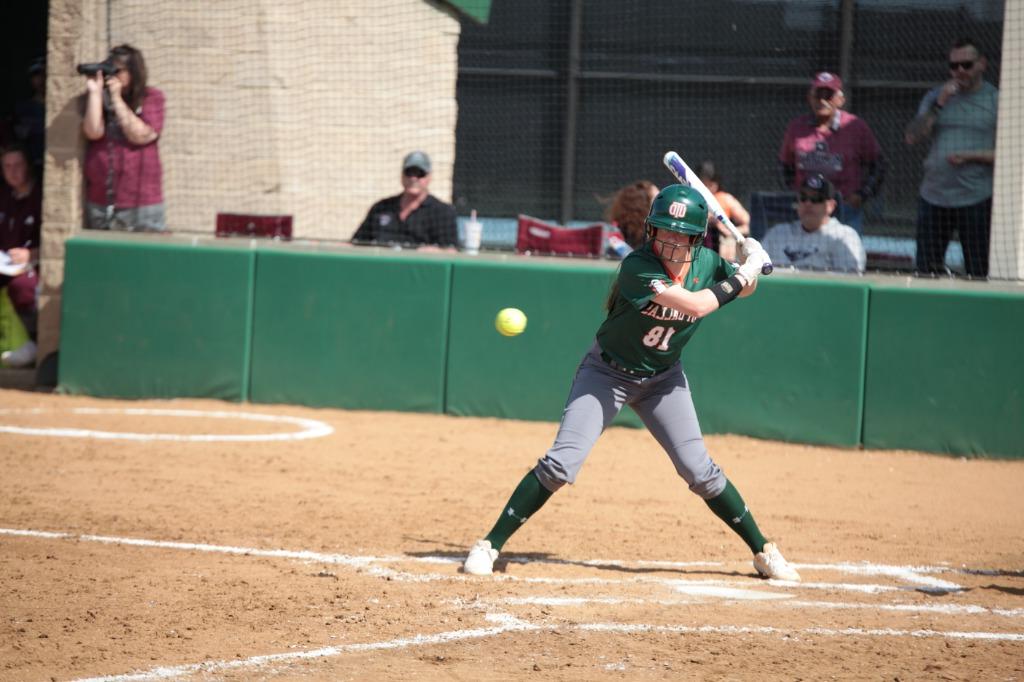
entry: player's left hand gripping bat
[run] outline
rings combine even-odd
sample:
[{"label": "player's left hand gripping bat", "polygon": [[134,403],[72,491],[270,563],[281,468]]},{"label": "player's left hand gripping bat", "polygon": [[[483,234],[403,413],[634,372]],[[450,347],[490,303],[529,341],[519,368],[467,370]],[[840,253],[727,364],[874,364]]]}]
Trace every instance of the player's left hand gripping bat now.
[{"label": "player's left hand gripping bat", "polygon": [[[663,161],[665,165],[673,175],[680,183],[693,187],[703,196],[715,218],[726,227],[739,244],[744,242],[746,238],[736,227],[725,213],[718,201],[710,191],[680,156],[674,151],[670,151],[665,154]],[[770,261],[762,265],[762,274],[770,275],[774,269]]]}]

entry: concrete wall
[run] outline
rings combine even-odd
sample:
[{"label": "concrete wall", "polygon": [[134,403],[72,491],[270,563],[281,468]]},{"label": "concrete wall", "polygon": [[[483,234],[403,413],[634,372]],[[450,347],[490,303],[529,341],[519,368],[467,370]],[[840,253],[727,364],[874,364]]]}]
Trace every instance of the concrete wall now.
[{"label": "concrete wall", "polygon": [[[110,44],[129,43],[144,51],[151,85],[165,91],[168,112],[160,144],[169,229],[213,233],[216,212],[293,214],[297,238],[348,239],[374,200],[400,192],[400,160],[409,150],[422,148],[434,158],[432,192],[450,200],[455,148],[458,19],[451,9],[422,0],[239,0],[162,2],[118,0],[110,17]],[[106,0],[50,0],[47,102],[48,146],[46,161],[40,343],[43,355],[57,348],[64,239],[81,229],[83,143],[76,99],[85,89],[73,66],[102,58],[108,50]]]},{"label": "concrete wall", "polygon": [[41,288],[39,300],[39,360],[44,358],[57,350],[59,342],[61,292],[64,275],[64,242],[82,228],[83,183],[81,164],[84,152],[84,139],[79,131],[81,118],[76,100],[84,90],[82,77],[76,74],[75,65],[84,61],[93,61],[105,48],[105,3],[101,0],[51,0],[49,12],[47,62],[48,66],[46,116],[46,142],[42,244],[41,249]]}]

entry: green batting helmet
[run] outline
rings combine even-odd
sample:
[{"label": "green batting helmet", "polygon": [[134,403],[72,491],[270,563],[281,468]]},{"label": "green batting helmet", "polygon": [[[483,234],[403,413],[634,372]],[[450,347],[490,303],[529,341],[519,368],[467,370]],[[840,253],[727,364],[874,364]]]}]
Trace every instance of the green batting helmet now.
[{"label": "green batting helmet", "polygon": [[706,232],[708,221],[708,209],[707,202],[695,188],[679,184],[673,184],[662,189],[654,199],[647,220],[648,226],[685,234],[701,235]]}]

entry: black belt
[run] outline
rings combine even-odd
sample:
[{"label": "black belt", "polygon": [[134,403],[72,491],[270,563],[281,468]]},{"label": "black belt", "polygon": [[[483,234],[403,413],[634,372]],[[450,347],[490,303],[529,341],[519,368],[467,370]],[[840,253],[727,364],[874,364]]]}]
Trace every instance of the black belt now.
[{"label": "black belt", "polygon": [[636,377],[645,378],[653,377],[671,368],[666,368],[658,371],[650,370],[637,370],[626,367],[616,362],[606,354],[603,350],[600,355],[603,361],[613,369]]}]

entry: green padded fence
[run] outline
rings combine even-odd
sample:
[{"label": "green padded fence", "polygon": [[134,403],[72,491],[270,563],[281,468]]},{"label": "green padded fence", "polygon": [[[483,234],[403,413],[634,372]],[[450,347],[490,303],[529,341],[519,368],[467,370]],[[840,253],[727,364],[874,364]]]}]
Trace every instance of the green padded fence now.
[{"label": "green padded fence", "polygon": [[451,269],[450,260],[376,255],[372,252],[344,254],[307,253],[266,249],[258,252],[252,353],[251,398],[254,402],[285,403],[364,409],[442,412]]},{"label": "green padded fence", "polygon": [[[186,245],[157,241],[80,237],[67,242],[59,387],[66,392],[125,397],[204,397],[362,409],[418,411],[550,421],[558,421],[577,365],[605,314],[603,303],[616,269],[610,262],[429,256],[377,250],[313,253],[268,245]],[[1017,347],[1024,336],[1024,294],[896,288],[861,279],[763,278],[757,294],[710,316],[684,351],[683,360],[704,430],[820,444],[913,449],[971,455],[1024,458],[1024,368]],[[494,331],[494,317],[502,307],[520,307],[530,319],[525,334],[508,339]],[[627,408],[615,423],[640,426],[638,418]]]},{"label": "green padded fence", "polygon": [[867,359],[866,398],[863,441],[867,448],[900,448],[980,456],[1024,458],[1024,363],[1021,359],[1021,341],[1024,337],[1024,295],[949,291],[915,290],[875,287],[872,292]]},{"label": "green padded fence", "polygon": [[733,433],[801,442],[854,446],[859,445],[862,419],[865,339],[868,310],[869,285],[856,281],[823,281],[778,277],[761,279],[756,293],[750,299],[741,299],[708,317],[682,354],[703,431],[707,433]]},{"label": "green padded fence", "polygon": [[[707,319],[684,352],[683,363],[692,386],[703,429],[708,433],[730,432],[808,442],[857,446],[861,430],[868,285],[780,279],[764,283],[752,299],[738,301]],[[507,264],[455,262],[452,295],[452,324],[448,371],[447,411],[453,414],[541,420],[559,420],[575,368],[604,317],[603,303],[615,270],[605,265]],[[525,334],[507,339],[494,332],[493,319],[498,310],[507,306],[522,308],[530,320]],[[639,418],[625,409],[616,423],[640,426]]]},{"label": "green padded fence", "polygon": [[201,247],[146,241],[119,241],[82,237],[68,240],[62,303],[59,388],[65,392],[129,398],[207,397],[238,401],[246,398],[249,359],[247,355],[254,254],[247,250]]},{"label": "green padded fence", "polygon": [[[576,367],[605,316],[603,305],[615,271],[609,264],[577,264],[552,258],[533,262],[458,261],[454,263],[446,409],[451,414],[551,421],[559,421]],[[495,330],[494,319],[500,308],[519,307],[528,317],[527,331],[517,337],[504,337]],[[639,422],[630,410],[624,410],[619,423]]]}]

